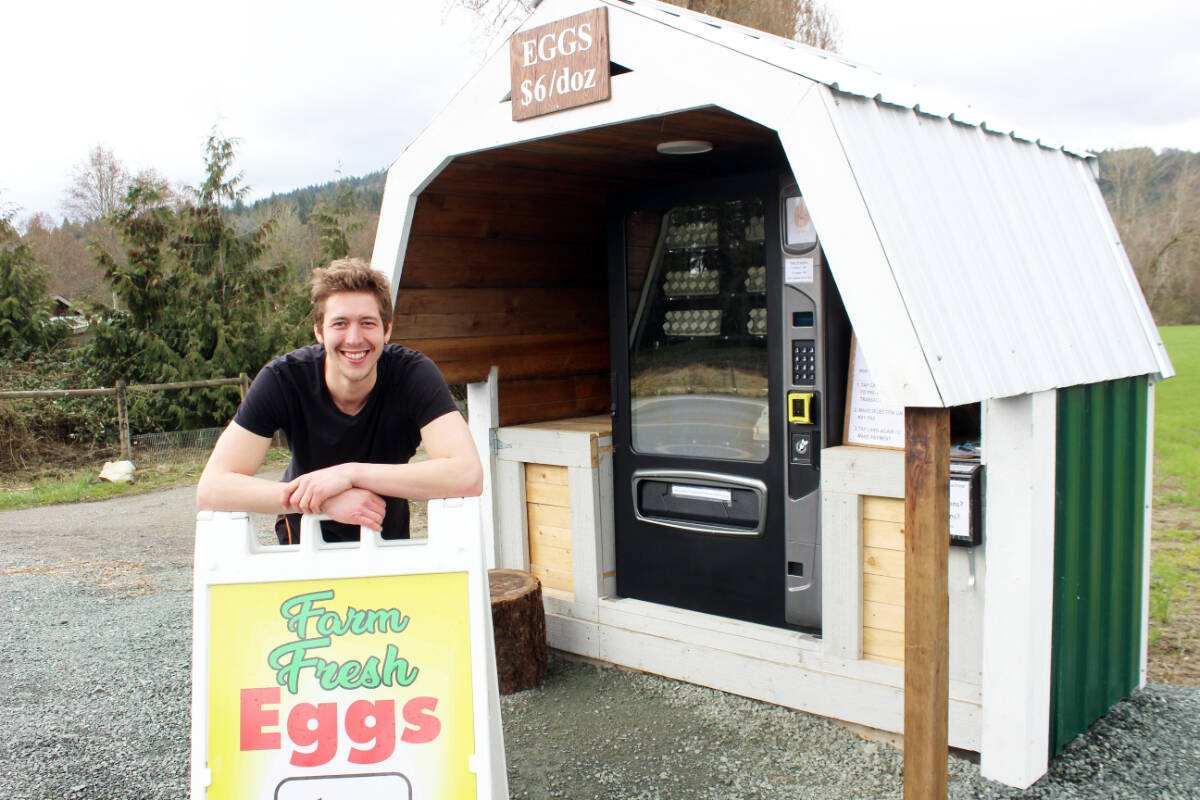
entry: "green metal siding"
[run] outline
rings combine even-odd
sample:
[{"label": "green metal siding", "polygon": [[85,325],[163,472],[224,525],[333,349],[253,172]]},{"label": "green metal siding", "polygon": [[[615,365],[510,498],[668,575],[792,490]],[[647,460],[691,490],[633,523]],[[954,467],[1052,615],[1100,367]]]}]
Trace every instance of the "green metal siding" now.
[{"label": "green metal siding", "polygon": [[1050,751],[1053,756],[1119,700],[1130,695],[1139,682],[1142,608],[1144,511],[1147,429],[1147,378],[1139,377],[1058,390],[1057,412],[1055,558],[1050,725]]}]

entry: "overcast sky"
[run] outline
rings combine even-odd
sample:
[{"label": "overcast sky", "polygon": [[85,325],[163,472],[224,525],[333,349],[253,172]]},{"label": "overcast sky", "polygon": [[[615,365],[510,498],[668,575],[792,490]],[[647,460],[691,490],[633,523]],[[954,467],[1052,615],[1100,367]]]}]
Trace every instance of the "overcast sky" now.
[{"label": "overcast sky", "polygon": [[[382,168],[389,163],[481,64],[488,42],[468,13],[448,10],[443,0],[286,0],[210,0],[202,4],[136,0],[8,3],[0,52],[3,113],[0,117],[0,208],[18,211],[18,219],[38,210],[60,217],[62,196],[74,166],[98,143],[110,148],[130,169],[152,167],[174,182],[197,183],[202,174],[202,145],[212,127],[241,140],[238,162],[255,197]],[[1093,150],[1144,145],[1200,151],[1200,4],[1193,0],[1016,0],[987,4],[968,0],[828,0],[842,30],[842,53],[904,81],[960,99],[993,119],[1033,134]]]}]

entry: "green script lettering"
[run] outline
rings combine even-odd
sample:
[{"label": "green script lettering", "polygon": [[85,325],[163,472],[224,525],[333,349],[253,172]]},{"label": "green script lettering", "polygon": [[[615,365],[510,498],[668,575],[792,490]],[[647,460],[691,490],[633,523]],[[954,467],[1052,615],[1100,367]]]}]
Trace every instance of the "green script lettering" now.
[{"label": "green script lettering", "polygon": [[409,663],[406,659],[398,657],[398,650],[394,645],[389,644],[386,651],[384,664],[381,677],[384,686],[410,686],[415,680],[419,671],[415,666],[410,667]]},{"label": "green script lettering", "polygon": [[281,615],[288,620],[287,627],[296,634],[299,639],[303,640],[307,638],[308,621],[313,616],[324,613],[324,608],[314,609],[313,602],[317,600],[326,600],[334,598],[334,593],[331,589],[296,596],[284,601],[280,608]]},{"label": "green script lettering", "polygon": [[314,656],[308,656],[307,651],[311,648],[321,648],[329,646],[330,642],[329,636],[316,639],[308,639],[285,643],[273,649],[268,656],[268,665],[276,671],[277,683],[286,687],[291,694],[297,693],[300,671],[306,668],[318,670],[325,664],[324,659]]},{"label": "green script lettering", "polygon": [[[416,679],[420,670],[400,655],[395,644],[388,643],[383,659],[371,655],[363,662],[352,660],[341,663],[318,656],[311,651],[331,647],[332,636],[397,633],[404,633],[411,619],[398,609],[373,609],[363,610],[347,607],[344,617],[336,611],[327,609],[323,603],[334,598],[334,590],[321,590],[293,596],[280,605],[280,614],[286,621],[286,628],[296,635],[296,640],[279,645],[270,652],[267,659],[270,667],[275,670],[277,683],[293,694],[297,693],[302,672],[309,669],[323,690],[410,686]],[[310,627],[317,635],[309,638]]]},{"label": "green script lettering", "polygon": [[284,601],[280,608],[281,616],[287,620],[287,628],[293,632],[302,640],[308,638],[309,623],[313,621],[317,635],[323,636],[353,634],[359,635],[373,633],[404,632],[411,620],[398,609],[385,609],[363,610],[347,607],[345,619],[335,611],[328,610],[317,602],[333,599],[333,590],[324,590],[297,595]]},{"label": "green script lettering", "polygon": [[308,654],[310,649],[329,646],[329,637],[289,642],[275,648],[268,656],[268,663],[276,672],[277,683],[286,687],[290,693],[296,694],[302,670],[310,669],[323,690],[367,688],[376,688],[381,685],[404,687],[411,685],[419,675],[419,668],[410,664],[407,659],[400,657],[398,649],[392,644],[388,644],[382,664],[376,656],[369,656],[364,664],[354,660],[341,663]]}]

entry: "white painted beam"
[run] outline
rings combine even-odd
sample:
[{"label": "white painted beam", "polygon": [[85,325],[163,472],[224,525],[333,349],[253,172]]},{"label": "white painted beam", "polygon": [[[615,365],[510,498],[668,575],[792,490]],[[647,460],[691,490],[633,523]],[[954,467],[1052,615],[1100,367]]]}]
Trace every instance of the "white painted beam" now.
[{"label": "white painted beam", "polygon": [[985,547],[988,576],[983,613],[983,635],[981,771],[985,777],[1025,789],[1045,773],[1048,763],[1051,648],[1052,644],[1056,434],[1056,391],[1050,391],[984,402],[983,451],[986,464]]},{"label": "white painted beam", "polygon": [[498,425],[498,368],[493,365],[490,370],[487,381],[467,384],[468,425],[483,467],[484,475],[479,505],[480,513],[480,526],[484,544],[485,563],[489,570],[498,567],[497,556],[500,549],[497,534],[497,516],[493,489],[496,463],[495,456],[491,451],[491,442]]},{"label": "white painted beam", "polygon": [[1155,378],[1150,376],[1147,383],[1147,408],[1146,451],[1144,498],[1143,559],[1140,651],[1139,658],[1139,688],[1146,686],[1147,678],[1149,620],[1149,594],[1152,551],[1151,552],[1154,449],[1155,403]]}]

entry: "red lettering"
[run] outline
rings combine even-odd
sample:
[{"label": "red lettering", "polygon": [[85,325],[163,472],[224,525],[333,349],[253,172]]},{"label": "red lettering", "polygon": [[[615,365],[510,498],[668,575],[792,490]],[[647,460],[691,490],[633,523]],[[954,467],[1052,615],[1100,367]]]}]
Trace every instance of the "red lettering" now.
[{"label": "red lettering", "polygon": [[280,749],[281,743],[280,732],[265,732],[263,728],[279,726],[279,709],[265,709],[264,705],[278,705],[280,701],[280,687],[241,689],[240,725],[240,751]]},{"label": "red lettering", "polygon": [[291,765],[308,767],[321,765],[328,762],[336,755],[338,738],[337,703],[322,703],[315,705],[308,703],[301,703],[294,706],[288,716],[287,727],[288,735],[292,742],[300,747],[315,745],[314,749],[308,752],[294,751],[290,759]]},{"label": "red lettering", "polygon": [[441,726],[440,722],[432,713],[436,708],[438,702],[436,698],[428,697],[417,697],[407,702],[404,706],[402,712],[405,722],[414,727],[406,728],[401,735],[401,740],[406,743],[421,744],[430,742],[437,737],[440,732]]},{"label": "red lettering", "polygon": [[381,700],[373,703],[364,699],[352,703],[347,710],[345,718],[345,728],[347,735],[353,742],[364,745],[374,742],[374,746],[369,749],[350,748],[348,759],[352,764],[368,764],[379,763],[392,755],[395,747],[395,704],[393,700]]}]

